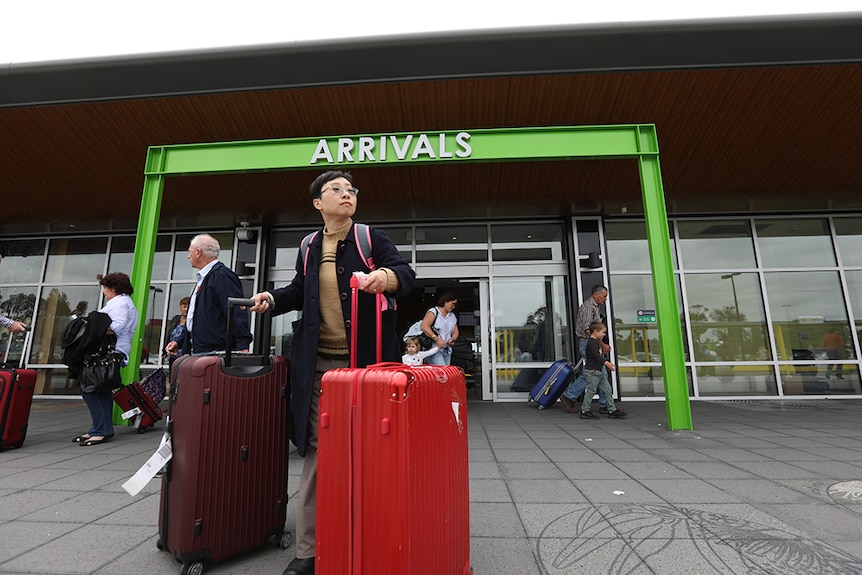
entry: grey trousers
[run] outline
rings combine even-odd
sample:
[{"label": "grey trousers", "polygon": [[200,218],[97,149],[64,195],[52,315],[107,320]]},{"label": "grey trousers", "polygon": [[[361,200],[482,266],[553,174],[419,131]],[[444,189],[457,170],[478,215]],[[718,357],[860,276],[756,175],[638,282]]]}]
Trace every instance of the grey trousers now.
[{"label": "grey trousers", "polygon": [[313,385],[312,401],[308,424],[308,440],[296,503],[296,557],[302,559],[315,557],[316,531],[316,497],[317,451],[318,445],[317,440],[319,409],[320,383],[322,377],[325,372],[333,369],[348,367],[348,360],[332,359],[317,357]]}]

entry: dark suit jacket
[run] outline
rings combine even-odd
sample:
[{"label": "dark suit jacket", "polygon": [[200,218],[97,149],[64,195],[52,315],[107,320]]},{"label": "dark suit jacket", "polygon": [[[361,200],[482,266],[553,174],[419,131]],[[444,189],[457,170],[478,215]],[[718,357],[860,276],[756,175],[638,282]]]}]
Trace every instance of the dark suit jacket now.
[{"label": "dark suit jacket", "polygon": [[[191,353],[206,353],[226,350],[227,314],[227,297],[244,297],[241,282],[234,272],[221,262],[217,262],[205,277],[196,296],[191,335]],[[249,328],[249,311],[236,308],[234,320],[234,341],[233,350],[244,350],[249,348],[252,338]]]}]

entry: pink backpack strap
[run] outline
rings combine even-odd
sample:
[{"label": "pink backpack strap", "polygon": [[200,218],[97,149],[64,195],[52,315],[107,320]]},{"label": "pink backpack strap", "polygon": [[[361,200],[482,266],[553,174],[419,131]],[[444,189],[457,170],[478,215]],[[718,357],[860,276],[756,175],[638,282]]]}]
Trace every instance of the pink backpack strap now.
[{"label": "pink backpack strap", "polygon": [[307,264],[308,256],[310,249],[310,243],[314,240],[318,233],[318,231],[316,231],[306,235],[303,239],[300,246],[300,252],[302,256],[303,264],[303,273],[305,274],[307,271]]}]

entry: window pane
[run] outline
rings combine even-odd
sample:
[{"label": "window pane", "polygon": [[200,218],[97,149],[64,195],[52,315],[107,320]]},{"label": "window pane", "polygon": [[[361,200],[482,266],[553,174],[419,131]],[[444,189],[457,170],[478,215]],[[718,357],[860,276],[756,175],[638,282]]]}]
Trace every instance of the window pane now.
[{"label": "window pane", "polygon": [[777,395],[777,384],[774,369],[771,365],[717,365],[698,367],[698,392],[700,396],[772,396]]},{"label": "window pane", "polygon": [[[643,314],[637,314],[639,310],[655,310],[654,294],[651,275],[645,274],[613,276],[610,288],[608,304],[612,306],[614,323],[615,351],[619,362],[661,362],[661,353],[657,323],[643,323],[638,320]],[[677,284],[677,295],[681,291]]]},{"label": "window pane", "polygon": [[488,261],[488,234],[486,225],[465,226],[425,226],[417,227],[416,236],[417,263],[462,262]]},{"label": "window pane", "polygon": [[849,323],[837,272],[776,272],[765,274],[766,285],[778,352],[780,360],[805,359],[812,348],[820,348],[823,337],[833,328],[847,341],[849,334]]},{"label": "window pane", "polygon": [[770,360],[771,356],[765,312],[758,273],[735,273],[723,274],[685,274],[686,285],[695,361],[702,362],[722,361]]},{"label": "window pane", "polygon": [[0,283],[31,283],[40,281],[44,258],[46,242],[43,238],[35,240],[17,240],[0,242],[0,279]]},{"label": "window pane", "polygon": [[[605,229],[605,234],[609,266],[615,271],[625,271],[650,270],[651,266],[647,242],[645,222],[641,221],[627,222],[607,222]],[[670,237],[672,255],[674,268],[677,267],[676,255],[674,244],[673,234],[671,232]]]},{"label": "window pane", "polygon": [[61,363],[63,352],[61,345],[63,332],[70,321],[72,314],[85,315],[98,309],[100,290],[94,277],[91,286],[72,286],[45,288],[40,302],[32,345],[31,362],[43,364],[54,364]]},{"label": "window pane", "polygon": [[862,266],[862,218],[834,218],[834,225],[837,236],[837,241],[843,265],[850,266]]},{"label": "window pane", "polygon": [[51,240],[44,282],[53,283],[72,282],[97,284],[96,275],[104,273],[106,260],[107,238],[84,238]]},{"label": "window pane", "polygon": [[[111,244],[111,251],[108,272],[121,272],[131,275],[133,257],[136,239],[134,236],[113,237]],[[171,254],[171,247],[172,237],[168,235],[161,235],[157,237],[151,275],[151,281],[165,280],[168,276]]]},{"label": "window pane", "polygon": [[684,267],[690,269],[750,268],[755,266],[755,259],[752,238],[748,220],[709,220],[685,221],[678,222],[679,241]]},{"label": "window pane", "polygon": [[[37,287],[15,287],[13,288],[0,288],[0,314],[13,320],[22,322],[29,326],[32,326],[37,291]],[[21,355],[26,334],[9,332],[6,328],[0,327],[0,362],[7,362],[14,367],[20,365]]]},{"label": "window pane", "polygon": [[821,267],[836,266],[836,261],[828,225],[825,219],[765,219],[755,221],[763,267],[771,268],[784,267]]},{"label": "window pane", "polygon": [[292,230],[290,231],[281,231],[273,232],[271,237],[269,261],[271,267],[281,269],[287,269],[294,270],[296,263],[296,259],[302,239],[312,230]]},{"label": "window pane", "polygon": [[[640,397],[665,397],[663,370],[661,365],[620,365],[611,377],[617,379],[620,396],[625,398]],[[686,366],[686,377],[688,384],[689,395],[693,395],[693,387],[690,369]]]},{"label": "window pane", "polygon": [[491,232],[493,244],[493,258],[495,262],[508,261],[518,261],[563,260],[562,239],[562,225],[550,223],[536,224],[525,224],[492,225]]},{"label": "window pane", "polygon": [[494,281],[494,310],[496,326],[497,358],[498,363],[530,362],[552,362],[565,357],[570,357],[570,347],[567,341],[567,310],[564,279],[560,277],[527,277],[523,278],[499,278]]}]

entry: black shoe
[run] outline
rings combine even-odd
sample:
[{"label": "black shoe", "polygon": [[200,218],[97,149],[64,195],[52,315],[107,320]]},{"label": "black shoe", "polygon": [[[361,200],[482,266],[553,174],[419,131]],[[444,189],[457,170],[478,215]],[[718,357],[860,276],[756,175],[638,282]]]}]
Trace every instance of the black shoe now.
[{"label": "black shoe", "polygon": [[602,414],[608,414],[609,412],[607,407],[605,406],[601,406],[599,409],[599,413]]},{"label": "black shoe", "polygon": [[313,575],[314,571],[314,557],[308,558],[295,558],[287,567],[283,572],[282,575]]},{"label": "black shoe", "polygon": [[598,419],[598,416],[594,414],[594,413],[590,411],[584,412],[582,411],[580,414],[580,418],[585,419]]},{"label": "black shoe", "polygon": [[627,417],[627,413],[623,412],[620,410],[616,410],[614,411],[609,413],[608,416],[609,419],[619,419]]}]

